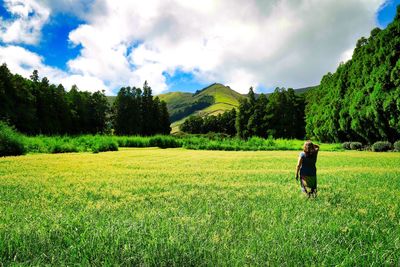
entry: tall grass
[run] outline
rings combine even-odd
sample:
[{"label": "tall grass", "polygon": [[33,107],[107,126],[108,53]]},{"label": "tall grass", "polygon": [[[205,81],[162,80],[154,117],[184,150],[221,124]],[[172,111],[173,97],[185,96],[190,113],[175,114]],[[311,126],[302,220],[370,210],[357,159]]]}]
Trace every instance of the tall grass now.
[{"label": "tall grass", "polygon": [[88,152],[88,151],[96,153],[104,151],[118,151],[118,143],[114,140],[112,136],[94,135],[83,135],[75,137],[67,136],[46,136],[24,137],[24,143],[26,148],[28,152],[35,153],[57,153],[80,152]]},{"label": "tall grass", "polygon": [[294,177],[294,167],[297,162],[298,151],[225,152],[199,151],[180,149],[125,149],[117,154],[105,153],[79,153],[50,155],[38,154],[0,160],[0,266],[400,266],[400,153],[380,154],[354,151],[321,153],[318,160],[318,198],[306,199]]},{"label": "tall grass", "polygon": [[[304,143],[304,140],[284,139],[275,139],[271,138],[265,139],[257,137],[253,137],[247,140],[236,138],[227,138],[213,139],[211,140],[205,137],[195,136],[187,137],[182,139],[183,147],[188,149],[203,150],[216,150],[239,151],[256,151],[279,150],[301,150]],[[324,144],[320,149],[327,151],[337,151],[342,150],[340,144]]]},{"label": "tall grass", "polygon": [[[184,147],[182,148],[197,150],[215,150],[238,151],[255,151],[278,150],[302,150],[303,140],[275,139],[271,138],[265,139],[257,137],[253,137],[247,140],[243,140],[238,138],[230,138],[218,135],[206,136],[195,135],[175,136],[155,135],[157,136],[118,136],[96,135],[66,136],[42,136],[42,135],[31,137],[18,135],[25,151],[31,153],[58,153],[81,152],[91,152],[96,153],[106,151],[117,151],[119,147],[148,147],[171,148]],[[340,144],[322,144],[321,149],[327,151],[336,151],[343,150]]]},{"label": "tall grass", "polygon": [[15,156],[25,154],[26,151],[24,146],[23,141],[22,135],[17,132],[11,127],[4,122],[0,121],[0,157],[3,156]]}]

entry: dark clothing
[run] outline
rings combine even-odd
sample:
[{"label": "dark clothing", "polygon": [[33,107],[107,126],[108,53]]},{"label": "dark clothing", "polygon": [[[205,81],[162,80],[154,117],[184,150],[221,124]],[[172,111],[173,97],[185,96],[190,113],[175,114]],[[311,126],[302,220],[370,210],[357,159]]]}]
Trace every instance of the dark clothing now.
[{"label": "dark clothing", "polygon": [[300,176],[316,176],[316,164],[318,152],[317,150],[312,156],[306,156],[305,152],[301,152],[300,155],[300,156],[302,159],[302,164],[300,170]]},{"label": "dark clothing", "polygon": [[311,189],[312,191],[316,190],[317,186],[317,180],[316,176],[301,176],[300,181],[301,182],[301,186],[304,192],[307,192],[307,188]]}]

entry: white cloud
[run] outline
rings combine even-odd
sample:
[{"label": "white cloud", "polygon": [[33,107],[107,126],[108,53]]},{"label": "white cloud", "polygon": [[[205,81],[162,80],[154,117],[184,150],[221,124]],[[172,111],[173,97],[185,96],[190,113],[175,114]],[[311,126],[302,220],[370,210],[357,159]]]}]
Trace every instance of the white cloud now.
[{"label": "white cloud", "polygon": [[104,90],[107,95],[111,95],[112,93],[104,83],[103,81],[96,77],[92,76],[88,76],[72,74],[73,75],[64,75],[64,77],[59,80],[59,83],[63,84],[63,86],[69,90],[73,85],[77,85],[80,90],[88,91],[90,92],[94,92]]},{"label": "white cloud", "polygon": [[94,92],[100,90],[105,90],[107,94],[112,94],[111,90],[105,85],[103,81],[96,77],[88,75],[80,75],[68,73],[58,69],[48,66],[43,63],[43,58],[38,55],[18,46],[14,46],[0,46],[0,64],[7,63],[8,68],[14,73],[17,73],[27,78],[32,74],[33,70],[38,70],[40,77],[47,77],[51,82],[56,84],[61,83],[68,90],[75,84],[82,90]]},{"label": "white cloud", "polygon": [[[58,80],[66,83],[79,82],[91,88],[95,86],[102,87],[106,85],[114,90],[127,85],[141,86],[144,80],[148,81],[156,94],[168,89],[164,73],[172,75],[178,70],[190,72],[201,82],[222,82],[243,93],[251,86],[275,87],[282,86],[295,88],[318,84],[322,76],[329,71],[334,71],[338,63],[349,58],[358,38],[368,35],[375,25],[375,13],[384,0],[257,0],[239,1],[221,0],[217,1],[209,0],[200,1],[194,0],[118,0],[66,0],[62,1],[36,0],[21,1],[7,0],[6,3],[13,3],[14,12],[19,16],[15,21],[26,18],[27,6],[36,11],[33,3],[38,3],[53,12],[70,12],[86,22],[70,33],[69,37],[72,44],[82,46],[79,56],[69,61],[67,72],[63,72]],[[37,40],[37,30],[29,39],[25,30],[19,37],[9,38],[22,41]],[[2,29],[3,33],[9,31],[11,23]],[[47,19],[48,13],[40,16]],[[39,56],[43,68],[49,68],[44,66]]]},{"label": "white cloud", "polygon": [[[226,83],[240,92],[246,92],[250,86],[262,85],[266,87],[282,86],[291,87],[300,87],[317,84],[325,73],[335,69],[339,61],[348,59],[348,51],[352,51],[357,39],[368,34],[375,25],[375,12],[383,1],[373,0],[361,0],[321,1],[317,0],[231,1],[189,1],[183,0],[159,1],[155,0],[143,1],[127,1],[97,0],[94,11],[86,15],[86,24],[71,32],[70,38],[73,43],[82,45],[81,55],[67,63],[74,72],[100,77],[114,88],[129,82],[139,86],[146,78],[156,93],[167,89],[163,72],[173,73],[178,69],[193,73],[201,81]],[[131,49],[138,41],[140,44]]]},{"label": "white cloud", "polygon": [[0,40],[6,43],[15,43],[36,44],[40,39],[41,33],[41,29],[48,19],[50,13],[50,9],[34,0],[5,0],[4,5],[8,12],[12,15],[12,19],[5,20],[0,17]]}]

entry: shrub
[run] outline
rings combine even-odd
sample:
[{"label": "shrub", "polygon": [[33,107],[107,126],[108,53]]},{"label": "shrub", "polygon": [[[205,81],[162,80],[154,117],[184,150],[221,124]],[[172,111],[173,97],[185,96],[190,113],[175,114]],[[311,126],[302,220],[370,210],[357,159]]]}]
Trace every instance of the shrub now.
[{"label": "shrub", "polygon": [[147,137],[133,136],[129,137],[125,136],[120,136],[122,137],[117,137],[117,142],[120,147],[149,147],[149,138]]},{"label": "shrub", "polygon": [[345,142],[343,143],[342,144],[342,148],[346,150],[350,150],[351,149],[350,144],[351,146],[351,142]]},{"label": "shrub", "polygon": [[23,141],[23,137],[12,128],[5,123],[0,121],[0,156],[13,156],[22,155],[26,152]]},{"label": "shrub", "polygon": [[50,151],[52,153],[63,153],[78,152],[78,148],[72,144],[70,143],[66,143],[56,142],[51,146]]},{"label": "shrub", "polygon": [[48,153],[48,148],[44,141],[42,136],[38,136],[34,137],[25,137],[24,140],[24,145],[26,152],[33,153]]},{"label": "shrub", "polygon": [[383,152],[388,151],[392,149],[392,144],[390,142],[386,141],[377,141],[379,142],[375,142],[372,146],[372,151],[377,152]]},{"label": "shrub", "polygon": [[393,146],[394,146],[395,151],[400,152],[400,140],[398,141],[396,141]]},{"label": "shrub", "polygon": [[156,146],[160,148],[170,148],[181,147],[181,145],[179,141],[175,138],[170,136],[164,136],[159,135],[151,137],[149,142],[150,146]]},{"label": "shrub", "polygon": [[92,152],[95,153],[109,151],[118,151],[118,144],[116,141],[109,139],[100,139],[92,145]]},{"label": "shrub", "polygon": [[253,136],[255,137],[252,137],[247,140],[247,144],[250,150],[263,150],[265,143],[265,139],[259,137]]},{"label": "shrub", "polygon": [[362,143],[358,142],[351,142],[350,145],[350,149],[353,150],[361,150],[363,146],[362,147]]}]

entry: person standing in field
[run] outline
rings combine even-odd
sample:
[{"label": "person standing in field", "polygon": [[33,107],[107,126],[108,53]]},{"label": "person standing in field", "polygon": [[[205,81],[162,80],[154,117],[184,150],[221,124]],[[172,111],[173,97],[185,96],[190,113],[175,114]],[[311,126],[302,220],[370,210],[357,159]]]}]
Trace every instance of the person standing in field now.
[{"label": "person standing in field", "polygon": [[[316,197],[317,191],[316,163],[319,150],[319,145],[314,144],[310,141],[305,141],[303,148],[303,152],[300,153],[296,169],[296,180],[300,178],[300,182],[302,191],[306,193],[308,197]],[[299,175],[300,172],[300,177]]]}]

